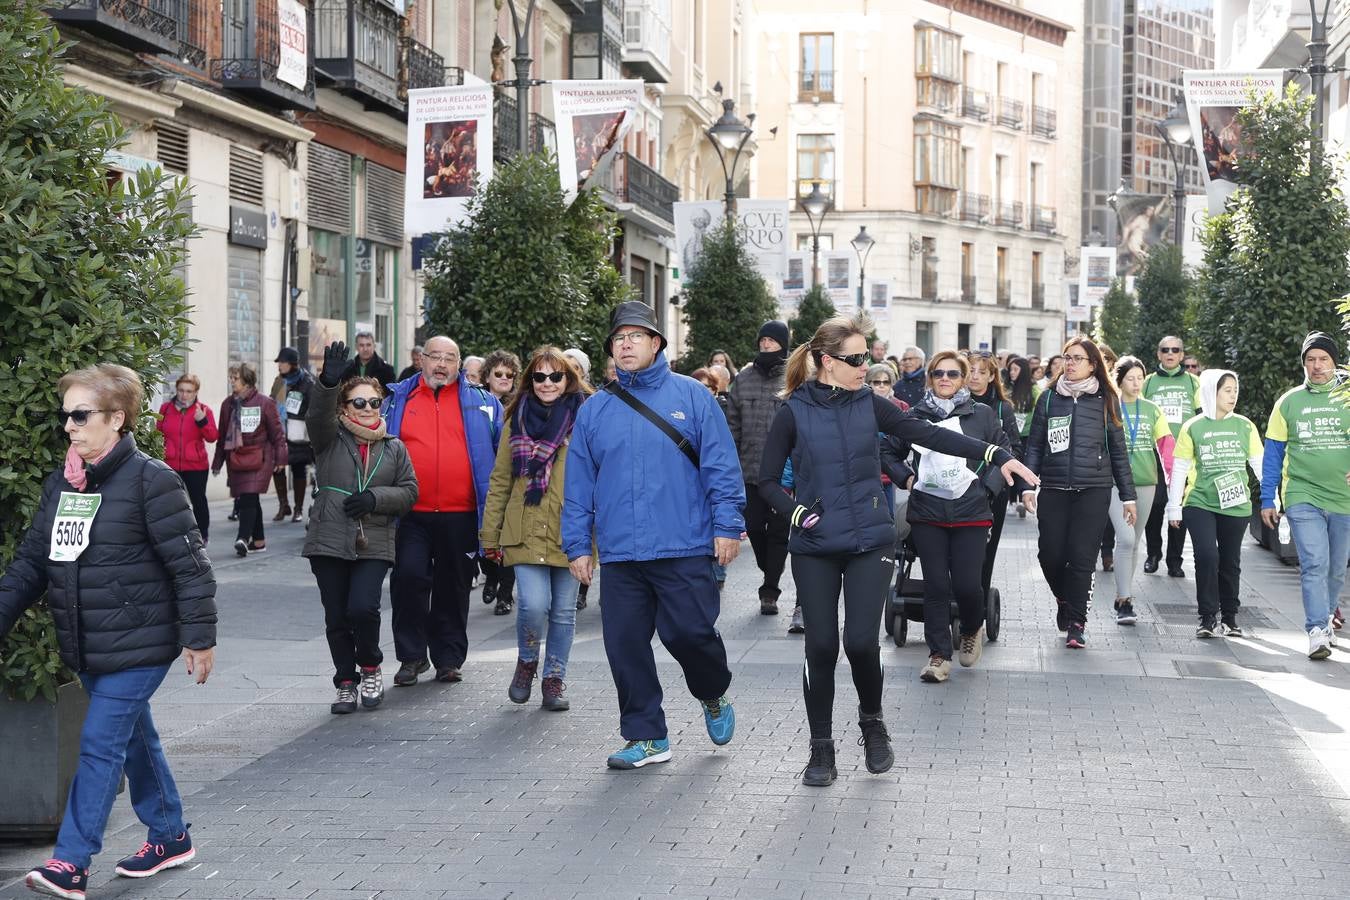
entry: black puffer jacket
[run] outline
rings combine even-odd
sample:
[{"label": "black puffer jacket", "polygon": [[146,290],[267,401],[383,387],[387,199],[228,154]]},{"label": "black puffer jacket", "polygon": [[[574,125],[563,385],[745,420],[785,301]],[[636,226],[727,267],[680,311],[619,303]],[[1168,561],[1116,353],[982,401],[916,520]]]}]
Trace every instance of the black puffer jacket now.
[{"label": "black puffer jacket", "polygon": [[[1040,477],[1042,488],[1070,490],[1116,486],[1123,502],[1136,500],[1122,427],[1106,414],[1106,395],[1104,390],[1075,399],[1058,393],[1053,386],[1042,392],[1035,405],[1032,423],[1026,444],[1025,465]],[[1050,442],[1050,429],[1068,424],[1068,445],[1056,451]]]},{"label": "black puffer jacket", "polygon": [[784,400],[780,395],[784,387],[785,363],[780,363],[767,373],[753,364],[744,368],[730,388],[729,404],[726,410],[729,427],[737,447],[744,481],[752,482],[757,479],[766,439],[775,416]]},{"label": "black puffer jacket", "polygon": [[100,463],[89,469],[85,494],[98,493],[102,498],[90,531],[90,544],[74,562],[54,562],[48,559],[55,516],[62,492],[78,493],[59,469],[47,478],[35,520],[0,581],[0,636],[8,632],[20,614],[47,592],[62,658],[74,670],[98,674],[172,662],[185,647],[204,651],[216,643],[215,580],[181,479],[167,465],[140,452],[131,437],[126,435]]},{"label": "black puffer jacket", "polygon": [[[906,517],[910,523],[953,524],[992,520],[990,496],[983,480],[990,466],[980,460],[967,460],[967,467],[977,476],[960,497],[949,499],[925,492],[917,479],[911,492]],[[949,418],[957,418],[962,434],[1010,451],[1009,441],[993,409],[986,405],[969,399],[955,407],[949,416],[926,399],[910,410],[911,415],[937,424]],[[920,471],[919,454],[915,453],[910,465],[916,472]]]}]

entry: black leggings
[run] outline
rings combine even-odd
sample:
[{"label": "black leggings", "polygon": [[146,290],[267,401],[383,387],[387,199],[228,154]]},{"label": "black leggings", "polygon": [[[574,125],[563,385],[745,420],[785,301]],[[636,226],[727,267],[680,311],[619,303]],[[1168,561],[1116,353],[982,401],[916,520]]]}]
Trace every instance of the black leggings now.
[{"label": "black leggings", "polygon": [[989,530],[988,538],[983,552],[984,560],[981,576],[981,585],[986,595],[991,587],[994,565],[1008,509],[1004,494],[1000,494],[991,501],[992,517],[992,526]]},{"label": "black leggings", "polygon": [[1226,619],[1236,616],[1240,606],[1240,570],[1242,541],[1249,522],[1249,517],[1217,514],[1205,509],[1187,506],[1182,511],[1184,529],[1190,533],[1195,565],[1195,578],[1198,612],[1201,621],[1221,614]]},{"label": "black leggings", "polygon": [[237,540],[242,540],[247,543],[265,541],[262,510],[259,493],[242,493],[237,497],[239,519],[238,523]]},{"label": "black leggings", "polygon": [[1045,578],[1054,598],[1068,605],[1072,622],[1085,624],[1102,535],[1108,516],[1112,487],[1099,487],[1074,490],[1043,489],[1039,493],[1036,513],[1039,525],[1038,557]]},{"label": "black leggings", "polygon": [[309,560],[319,588],[325,615],[325,630],[335,671],[334,686],[359,680],[358,667],[377,667],[384,661],[379,641],[381,618],[381,597],[384,578],[391,565],[388,561],[372,559],[348,560],[334,557],[316,556]]},{"label": "black leggings", "polygon": [[198,530],[204,542],[208,541],[208,535],[210,523],[210,512],[206,492],[209,470],[204,469],[197,471],[182,471],[178,473],[183,482],[190,500]]},{"label": "black leggings", "polygon": [[980,572],[973,563],[986,554],[987,528],[974,526],[948,527],[916,522],[912,527],[911,535],[922,565],[924,589],[924,631],[929,653],[950,660],[953,655],[950,609],[953,600],[957,601],[960,619],[960,630],[963,635],[975,634],[985,622],[985,594],[979,579]]},{"label": "black leggings", "polygon": [[850,664],[862,714],[877,714],[881,712],[882,674],[879,647],[879,629],[884,604],[894,573],[893,551],[886,547],[858,554],[842,554],[825,556],[791,555],[792,571],[805,626],[805,664],[802,681],[812,739],[831,738],[834,695],[834,675],[840,647],[839,602],[842,581],[844,614],[843,645]]}]

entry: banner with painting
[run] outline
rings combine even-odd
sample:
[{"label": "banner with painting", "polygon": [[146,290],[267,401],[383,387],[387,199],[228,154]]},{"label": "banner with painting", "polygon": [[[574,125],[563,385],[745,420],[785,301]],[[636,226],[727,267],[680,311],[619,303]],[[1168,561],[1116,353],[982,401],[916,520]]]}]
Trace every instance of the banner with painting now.
[{"label": "banner with painting", "polygon": [[795,306],[799,304],[809,289],[811,280],[811,254],[806,251],[794,251],[787,254],[785,272],[779,292],[780,304],[787,306]]},{"label": "banner with painting", "polygon": [[572,203],[579,192],[589,186],[593,177],[618,149],[635,120],[642,96],[644,82],[640,80],[568,80],[552,82],[557,133],[559,177],[566,204]]},{"label": "banner with painting", "polygon": [[483,84],[408,90],[408,128],[405,185],[405,230],[410,236],[441,232],[465,220],[469,200],[493,175],[493,87]]},{"label": "banner with painting", "polygon": [[856,255],[853,249],[845,250],[824,251],[820,254],[821,278],[826,294],[839,313],[853,315],[857,310],[857,282]]},{"label": "banner with painting", "polygon": [[705,201],[677,202],[673,204],[673,211],[678,274],[680,280],[687,283],[694,267],[702,254],[705,240],[710,233],[723,219],[723,202],[710,200]]},{"label": "banner with painting", "polygon": [[892,293],[892,285],[890,279],[866,278],[864,282],[864,295],[866,303],[866,312],[875,321],[887,320],[890,316],[890,300]]},{"label": "banner with painting", "polygon": [[1271,90],[1277,94],[1283,89],[1284,71],[1276,69],[1246,71],[1220,72],[1205,70],[1187,70],[1182,74],[1191,132],[1191,140],[1200,155],[1202,181],[1205,186],[1210,216],[1222,213],[1225,201],[1237,188],[1235,173],[1242,147],[1243,137],[1237,117],[1240,110],[1248,106],[1253,90],[1259,95]]},{"label": "banner with painting", "polygon": [[1082,246],[1080,252],[1080,258],[1078,296],[1078,304],[1087,307],[1100,305],[1116,277],[1117,267],[1116,249],[1108,247]]}]

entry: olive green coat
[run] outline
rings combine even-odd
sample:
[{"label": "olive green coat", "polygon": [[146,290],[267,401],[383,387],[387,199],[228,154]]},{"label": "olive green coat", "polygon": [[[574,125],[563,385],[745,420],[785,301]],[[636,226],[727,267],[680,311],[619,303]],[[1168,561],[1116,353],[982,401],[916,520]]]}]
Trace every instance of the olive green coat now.
[{"label": "olive green coat", "polygon": [[400,440],[391,437],[370,445],[371,480],[367,488],[376,498],[375,510],[360,521],[369,546],[358,552],[355,543],[358,532],[357,520],[347,516],[342,507],[347,495],[359,491],[358,477],[360,458],[356,439],[339,422],[337,416],[338,388],[329,388],[316,381],[312,390],[306,421],[315,458],[317,495],[313,501],[302,555],[332,557],[349,560],[366,559],[394,561],[397,518],[411,511],[418,494],[418,485],[406,447]]},{"label": "olive green coat", "polygon": [[505,565],[544,565],[567,568],[569,562],[561,547],[561,521],[566,463],[570,437],[559,448],[551,471],[547,488],[539,506],[525,506],[524,499],[528,479],[514,476],[510,440],[515,423],[508,423],[502,435],[490,481],[479,540],[485,549],[502,549]]}]

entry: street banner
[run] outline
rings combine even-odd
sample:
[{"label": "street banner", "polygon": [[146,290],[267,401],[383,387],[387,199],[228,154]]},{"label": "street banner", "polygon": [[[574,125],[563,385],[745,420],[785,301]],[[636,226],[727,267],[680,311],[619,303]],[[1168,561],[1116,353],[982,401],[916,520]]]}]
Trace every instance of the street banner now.
[{"label": "street banner", "polygon": [[864,283],[864,295],[866,303],[866,311],[873,320],[887,320],[890,316],[890,300],[892,292],[892,286],[889,279],[877,278],[865,278]]},{"label": "street banner", "polygon": [[447,225],[459,225],[466,216],[469,201],[493,176],[493,88],[489,85],[466,85],[409,90],[405,188],[405,230],[410,236],[447,231]]},{"label": "street banner", "polygon": [[1141,267],[1151,248],[1162,241],[1169,232],[1172,212],[1170,199],[1165,196],[1142,194],[1130,191],[1117,193],[1115,207],[1120,226],[1119,244],[1115,251],[1117,258],[1115,275],[1130,275]]},{"label": "street banner", "polygon": [[1203,237],[1206,225],[1210,217],[1207,198],[1204,194],[1187,195],[1185,203],[1185,216],[1183,232],[1183,265],[1193,267],[1199,267],[1203,265],[1204,252]]},{"label": "street banner", "polygon": [[779,292],[780,303],[794,306],[799,303],[809,288],[811,277],[811,253],[804,251],[794,251],[787,254],[785,272]]},{"label": "street banner", "polygon": [[635,120],[645,84],[640,80],[561,80],[552,82],[558,141],[559,176],[566,203],[571,205],[579,192],[587,187],[593,176],[619,147]]},{"label": "street banner", "polygon": [[826,294],[839,313],[853,315],[857,309],[857,287],[856,254],[851,250],[822,251],[820,255],[822,272],[821,276]]},{"label": "street banner", "polygon": [[1188,70],[1183,72],[1183,80],[1193,143],[1200,155],[1202,180],[1205,186],[1210,216],[1221,214],[1227,197],[1237,188],[1235,172],[1244,139],[1236,115],[1249,104],[1249,98],[1253,89],[1259,94],[1272,91],[1278,94],[1282,89],[1284,78],[1283,69],[1261,70],[1224,72],[1207,70]]},{"label": "street banner", "polygon": [[764,200],[738,199],[736,203],[736,213],[741,234],[744,238],[747,250],[754,260],[755,266],[760,275],[772,285],[784,279],[787,262],[789,225],[789,206],[787,200]]},{"label": "street banner", "polygon": [[704,243],[709,233],[721,223],[724,217],[722,201],[705,201],[677,202],[673,203],[673,210],[679,277],[682,282],[687,283],[694,267],[702,255]]},{"label": "street banner", "polygon": [[1065,295],[1066,323],[1066,339],[1074,336],[1079,330],[1075,327],[1078,323],[1089,322],[1092,318],[1092,307],[1085,305],[1081,305],[1079,300],[1080,290],[1080,285],[1066,280],[1064,283]]},{"label": "street banner", "polygon": [[277,79],[302,91],[306,90],[308,79],[308,39],[306,9],[296,0],[277,0],[278,50]]},{"label": "street banner", "polygon": [[1078,304],[1085,307],[1100,305],[1116,276],[1117,248],[1090,246],[1081,246],[1080,255]]}]

